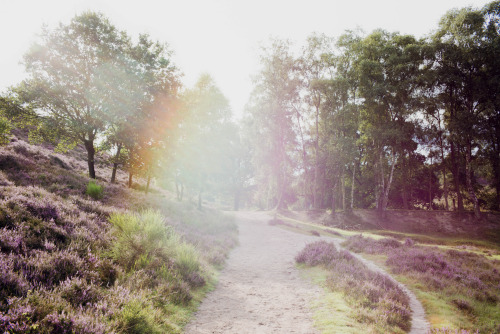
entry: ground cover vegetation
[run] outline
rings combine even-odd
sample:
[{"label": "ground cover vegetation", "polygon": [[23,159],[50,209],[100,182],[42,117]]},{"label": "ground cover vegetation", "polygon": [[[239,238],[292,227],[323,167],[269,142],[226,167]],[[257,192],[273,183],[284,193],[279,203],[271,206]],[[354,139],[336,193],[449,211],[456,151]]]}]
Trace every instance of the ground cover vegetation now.
[{"label": "ground cover vegetation", "polygon": [[373,272],[348,252],[336,248],[334,244],[324,241],[317,241],[306,246],[296,257],[296,262],[308,266],[321,266],[328,270],[328,276],[325,282],[326,287],[331,290],[342,293],[344,299],[350,307],[350,312],[349,316],[362,325],[365,331],[376,333],[406,333],[410,328],[411,317],[408,296],[388,277],[380,273]]},{"label": "ground cover vegetation", "polygon": [[402,242],[392,238],[382,238],[377,240],[359,235],[347,238],[343,245],[349,250],[360,253],[378,255],[378,261],[387,267],[400,280],[412,288],[423,303],[432,326],[437,332],[444,327],[451,331],[459,330],[483,333],[494,333],[499,331],[500,314],[498,305],[500,298],[500,261],[494,257],[490,251],[486,253],[475,251],[466,247],[443,248],[415,243],[412,239],[408,238]]},{"label": "ground cover vegetation", "polygon": [[[210,188],[217,180],[217,191],[230,193],[233,185],[225,167],[199,170],[216,165],[208,161],[201,164],[196,153],[180,154],[182,141],[192,140],[187,129],[203,125],[208,132],[217,125],[222,136],[232,136],[235,148],[237,144],[235,125],[230,122],[227,102],[210,77],[202,77],[196,89],[196,98],[181,90],[178,70],[171,62],[168,47],[142,34],[134,43],[125,32],[119,31],[101,14],[87,12],[52,30],[44,29],[39,40],[27,53],[24,60],[29,77],[0,98],[0,269],[0,332],[7,333],[180,333],[202,296],[213,286],[216,274],[237,239],[236,226],[230,218],[212,208],[202,207],[201,191],[215,191]],[[185,175],[188,163],[191,173],[203,175],[204,179],[198,183],[187,181],[185,195],[176,197],[156,184],[171,182],[175,173]],[[212,148],[218,143],[205,138],[197,144]],[[222,151],[217,158],[231,160],[231,152]]]},{"label": "ground cover vegetation", "polygon": [[[126,174],[118,173],[118,178],[123,180],[122,185],[101,181],[97,199],[88,190],[85,161],[78,158],[86,153],[81,147],[62,155],[42,146],[29,144],[22,139],[14,136],[10,143],[0,149],[2,165],[0,192],[0,264],[2,271],[0,286],[0,331],[10,333],[174,333],[179,332],[203,294],[214,282],[214,269],[222,265],[229,251],[236,244],[236,227],[229,218],[214,210],[199,211],[194,203],[182,203],[172,202],[160,192],[147,195],[141,191],[126,189]],[[5,168],[7,163],[16,168]]]}]

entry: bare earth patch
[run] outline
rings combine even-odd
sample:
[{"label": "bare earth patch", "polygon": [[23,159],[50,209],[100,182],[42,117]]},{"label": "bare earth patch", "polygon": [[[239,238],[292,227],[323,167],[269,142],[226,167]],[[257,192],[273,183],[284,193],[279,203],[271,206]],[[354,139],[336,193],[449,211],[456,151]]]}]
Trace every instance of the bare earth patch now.
[{"label": "bare earth patch", "polygon": [[193,334],[216,333],[319,333],[313,326],[311,306],[313,300],[318,299],[321,292],[320,287],[300,278],[299,272],[294,263],[294,257],[307,243],[317,240],[317,237],[293,233],[268,225],[270,218],[266,213],[252,212],[241,212],[236,214],[239,230],[240,245],[232,252],[224,269],[220,274],[218,286],[202,303],[192,322],[187,325],[184,333]]}]

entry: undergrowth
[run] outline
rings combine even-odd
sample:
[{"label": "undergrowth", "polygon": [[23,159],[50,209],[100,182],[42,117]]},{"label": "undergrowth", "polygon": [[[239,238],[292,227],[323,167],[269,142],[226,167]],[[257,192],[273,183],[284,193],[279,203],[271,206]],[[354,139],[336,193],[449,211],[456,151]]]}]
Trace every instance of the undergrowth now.
[{"label": "undergrowth", "polygon": [[[344,244],[347,248],[353,251],[371,254],[382,254],[386,256],[386,264],[393,273],[404,278],[410,285],[424,296],[429,296],[424,304],[433,314],[442,312],[444,316],[451,317],[445,321],[451,325],[450,332],[458,330],[471,331],[477,331],[481,333],[495,333],[500,332],[500,261],[489,259],[483,255],[472,252],[446,249],[435,247],[417,245],[408,239],[403,243],[391,238],[377,240],[361,236],[353,236],[346,240]],[[437,327],[435,332],[440,333]]]},{"label": "undergrowth", "polygon": [[100,179],[98,184],[106,186],[106,193],[99,190],[87,197],[87,186],[92,184],[81,172],[86,166],[77,155],[55,155],[50,149],[28,144],[21,140],[13,140],[9,145],[0,148],[0,252],[0,333],[179,333],[205,292],[213,286],[214,266],[220,266],[236,242],[237,230],[233,220],[214,210],[198,211],[189,203],[171,203],[158,191],[149,195]]},{"label": "undergrowth", "polygon": [[380,333],[403,333],[409,330],[411,318],[408,297],[392,280],[385,275],[372,271],[349,253],[345,251],[338,251],[333,243],[319,241],[307,245],[296,257],[296,262],[311,266],[321,266],[329,270],[329,276],[326,281],[326,285],[329,289],[343,293],[345,299],[352,308],[352,317],[375,332]]}]

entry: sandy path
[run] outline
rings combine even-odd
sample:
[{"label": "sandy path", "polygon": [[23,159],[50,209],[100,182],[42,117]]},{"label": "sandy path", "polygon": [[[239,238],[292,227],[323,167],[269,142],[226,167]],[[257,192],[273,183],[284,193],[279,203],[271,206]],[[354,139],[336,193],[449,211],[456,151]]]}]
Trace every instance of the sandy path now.
[{"label": "sandy path", "polygon": [[[310,305],[313,300],[320,298],[322,289],[308,281],[301,279],[298,270],[295,266],[294,257],[307,243],[319,240],[320,238],[290,232],[267,224],[271,216],[261,212],[238,212],[236,215],[239,227],[239,246],[233,250],[220,276],[217,288],[207,296],[200,306],[194,318],[185,329],[185,334],[229,333],[234,334],[253,333],[299,333],[303,334],[318,333],[313,327]],[[429,332],[429,324],[426,320],[423,307],[412,292],[402,284],[395,281],[410,298],[410,307],[412,311],[412,326],[410,334],[423,334]],[[352,253],[372,270],[391,276],[371,261],[365,259],[358,254]],[[321,237],[335,243],[339,249],[342,239]]]},{"label": "sandy path", "polygon": [[217,288],[207,296],[200,306],[192,322],[187,325],[185,332],[189,334],[222,333],[284,333],[319,333],[313,328],[312,321],[311,302],[319,297],[321,288],[301,279],[294,263],[294,256],[308,243],[319,238],[301,235],[268,225],[269,216],[264,213],[237,213],[240,246],[233,250],[220,276]]}]

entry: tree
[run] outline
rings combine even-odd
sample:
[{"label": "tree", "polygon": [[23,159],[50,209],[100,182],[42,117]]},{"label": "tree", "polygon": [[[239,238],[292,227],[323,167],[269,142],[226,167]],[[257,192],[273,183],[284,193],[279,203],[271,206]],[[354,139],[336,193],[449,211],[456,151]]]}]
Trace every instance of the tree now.
[{"label": "tree", "polygon": [[[390,191],[398,158],[403,160],[407,152],[416,149],[416,145],[413,141],[413,123],[408,119],[416,109],[417,78],[421,62],[419,42],[411,36],[392,34],[382,31],[375,31],[360,42],[359,52],[356,60],[360,78],[360,92],[363,102],[361,117],[361,129],[362,141],[366,148],[366,152],[371,162],[375,167],[376,189],[375,196],[377,209],[382,213],[386,210]],[[384,171],[389,168],[388,176]]]},{"label": "tree", "polygon": [[297,75],[297,66],[296,59],[291,55],[288,42],[275,39],[270,47],[264,49],[261,57],[262,69],[255,79],[256,87],[252,93],[252,97],[247,109],[252,118],[253,133],[255,150],[254,155],[254,167],[265,188],[267,207],[272,201],[276,208],[282,208],[285,204],[284,198],[286,189],[290,180],[291,169],[295,167],[291,163],[291,154],[296,146],[296,135],[293,122],[295,112],[294,105],[297,101],[300,81]]},{"label": "tree", "polygon": [[133,151],[139,148],[141,142],[151,146],[157,146],[169,137],[173,128],[173,121],[179,108],[179,102],[178,91],[181,86],[176,68],[171,62],[171,53],[166,45],[151,41],[147,35],[140,35],[137,43],[129,45],[122,56],[127,58],[121,67],[115,70],[120,79],[115,88],[113,94],[109,95],[109,103],[111,107],[107,117],[108,123],[106,134],[109,144],[115,148],[115,155],[113,159],[113,168],[111,182],[115,181],[116,171],[119,164],[126,164],[126,156],[121,155],[121,149],[127,149],[130,157],[134,155]]},{"label": "tree", "polygon": [[232,129],[233,125],[230,121],[231,110],[227,100],[210,76],[205,74],[201,76],[193,88],[186,91],[183,97],[183,111],[174,156],[177,175],[176,180],[184,180],[190,188],[196,189],[198,197],[198,208],[202,209],[202,194],[210,188],[210,183],[218,184],[228,177],[226,168],[230,165],[229,156],[231,142],[228,137],[230,133],[235,133]]},{"label": "tree", "polygon": [[465,154],[465,169],[466,187],[470,200],[473,204],[476,218],[480,218],[479,202],[473,184],[473,169],[474,152],[480,136],[480,120],[484,111],[482,104],[485,80],[483,75],[484,61],[485,54],[482,49],[483,29],[485,22],[481,12],[470,8],[449,11],[440,21],[440,27],[433,37],[436,53],[438,84],[440,88],[440,96],[446,108],[447,126],[450,131],[450,141],[452,162],[455,167],[453,171],[459,211],[464,210],[460,190],[460,161],[461,149]]},{"label": "tree", "polygon": [[118,79],[110,69],[117,66],[128,40],[124,33],[120,32],[105,18],[100,14],[88,12],[81,15],[74,17],[68,25],[61,25],[53,31],[44,30],[41,35],[42,41],[33,45],[24,58],[25,65],[30,78],[23,83],[18,91],[26,101],[32,102],[41,113],[48,115],[65,136],[60,143],[74,145],[78,142],[83,143],[87,151],[88,168],[90,177],[95,178],[94,158],[95,154],[95,140],[106,128],[106,117],[110,107],[107,103],[109,94],[113,92],[114,85]]}]

